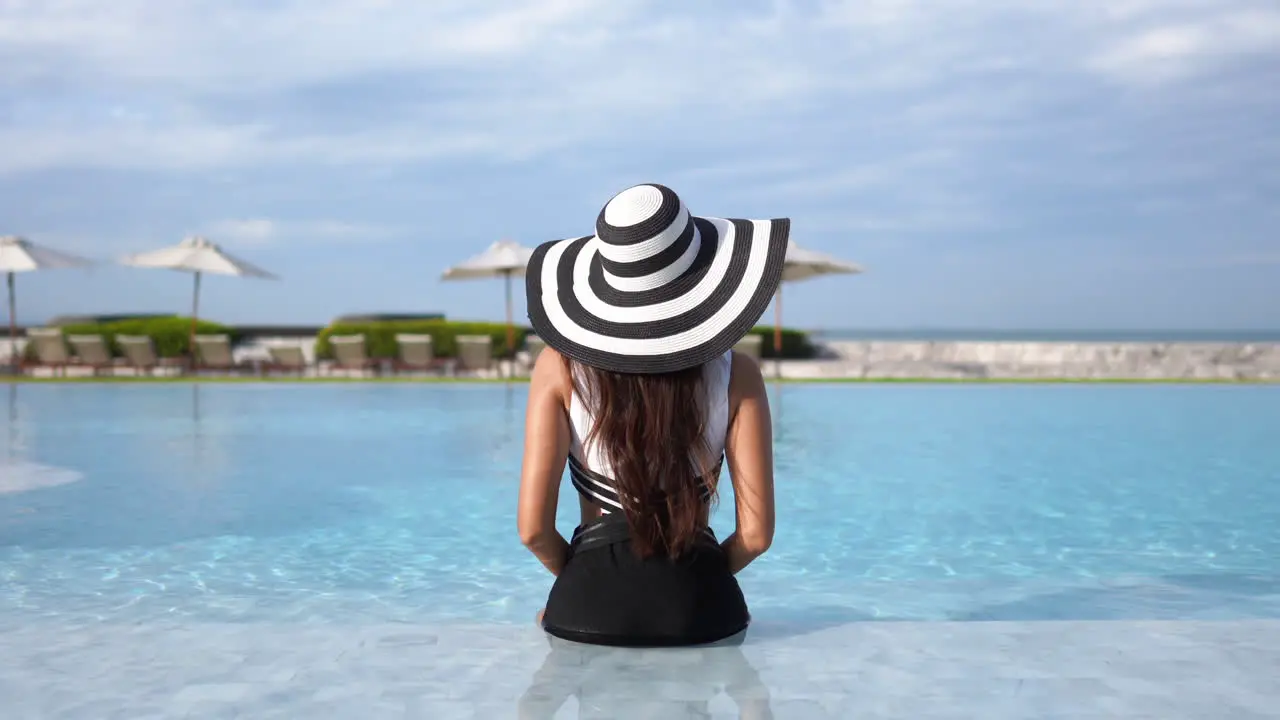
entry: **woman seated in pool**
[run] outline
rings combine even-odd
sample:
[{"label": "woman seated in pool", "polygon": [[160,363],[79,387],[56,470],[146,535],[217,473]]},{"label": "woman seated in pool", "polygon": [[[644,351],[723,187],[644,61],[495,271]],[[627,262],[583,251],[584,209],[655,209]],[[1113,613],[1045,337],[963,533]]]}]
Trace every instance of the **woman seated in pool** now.
[{"label": "woman seated in pool", "polygon": [[[756,362],[731,350],[765,311],[780,282],[789,234],[789,220],[757,221],[694,217],[670,188],[642,184],[617,194],[600,211],[594,236],[545,243],[536,249],[527,269],[528,310],[533,330],[548,344],[535,365],[530,390],[518,515],[520,539],[556,577],[539,624],[556,637],[594,644],[638,646],[693,645],[717,641],[744,631],[750,617],[735,575],[770,547],[774,526],[771,422],[765,386]],[[721,543],[709,529],[709,513],[725,459],[734,489],[737,528]],[[582,520],[569,542],[554,527],[560,482],[567,461],[579,502]]]}]

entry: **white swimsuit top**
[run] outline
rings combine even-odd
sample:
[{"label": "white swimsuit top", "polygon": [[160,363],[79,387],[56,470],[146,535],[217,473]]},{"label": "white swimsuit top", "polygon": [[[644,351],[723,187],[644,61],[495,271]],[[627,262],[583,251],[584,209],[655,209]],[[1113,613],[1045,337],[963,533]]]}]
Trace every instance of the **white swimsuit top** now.
[{"label": "white swimsuit top", "polygon": [[[587,444],[586,440],[595,423],[590,407],[574,392],[570,403],[571,441],[569,464],[571,480],[580,493],[605,513],[622,509],[611,481],[612,468],[595,443]],[[732,350],[704,364],[704,386],[706,390],[706,425],[705,438],[712,457],[719,463],[723,456],[729,421],[729,388],[732,360]],[[704,497],[710,497],[710,488],[704,488]]]}]

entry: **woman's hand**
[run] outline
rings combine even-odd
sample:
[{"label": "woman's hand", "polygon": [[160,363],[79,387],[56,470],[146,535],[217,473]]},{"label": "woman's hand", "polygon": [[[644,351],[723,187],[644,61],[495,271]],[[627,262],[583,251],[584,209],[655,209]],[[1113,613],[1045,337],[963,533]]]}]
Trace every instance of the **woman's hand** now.
[{"label": "woman's hand", "polygon": [[558,531],[554,530],[541,535],[526,538],[522,533],[522,542],[542,563],[552,574],[558,576],[567,561],[569,553],[569,544]]}]

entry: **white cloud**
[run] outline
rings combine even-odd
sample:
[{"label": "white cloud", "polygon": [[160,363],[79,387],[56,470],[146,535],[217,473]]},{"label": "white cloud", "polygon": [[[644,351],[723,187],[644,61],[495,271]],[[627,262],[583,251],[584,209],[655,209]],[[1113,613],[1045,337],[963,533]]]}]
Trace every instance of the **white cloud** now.
[{"label": "white cloud", "polygon": [[1269,269],[1280,267],[1280,252],[1247,252],[1158,254],[1125,252],[1082,258],[1086,261],[1100,263],[1108,270],[1142,271],[1148,273],[1155,271],[1186,271],[1212,273],[1216,271],[1261,268]]},{"label": "white cloud", "polygon": [[1261,267],[1280,266],[1280,253],[1248,253],[1209,258],[1202,263],[1207,266],[1244,267]]},{"label": "white cloud", "polygon": [[258,152],[260,157],[267,157],[263,127],[214,124],[198,121],[193,123],[143,124],[132,122],[114,122],[87,124],[64,122],[40,126],[0,128],[0,173],[15,173],[61,167],[116,167],[164,170],[199,170],[243,162]]},{"label": "white cloud", "polygon": [[275,221],[263,218],[237,220],[222,220],[212,224],[208,233],[218,238],[226,238],[248,244],[257,244],[264,243],[276,238],[279,230],[279,224]]},{"label": "white cloud", "polygon": [[285,221],[263,218],[222,219],[209,224],[201,233],[207,235],[216,242],[244,245],[264,245],[284,242],[302,243],[361,241],[371,241],[385,238],[395,233],[392,229],[376,226],[335,220]]},{"label": "white cloud", "polygon": [[[1006,0],[823,0],[817,3],[779,0],[764,10],[743,7],[718,14],[697,3],[657,8],[637,0],[438,0],[425,4],[380,0],[288,0],[270,3],[222,0],[0,0],[0,174],[66,167],[135,168],[168,171],[271,165],[396,165],[451,158],[519,160],[594,144],[645,146],[698,133],[724,143],[764,145],[757,132],[766,117],[774,127],[819,118],[858,127],[901,125],[954,136],[1018,114],[1055,90],[1050,83],[1015,89],[1001,79],[1041,73],[1141,82],[1184,78],[1223,54],[1274,50],[1277,18],[1256,0],[1209,3],[1204,0],[1048,0],[1034,5]],[[345,86],[349,101],[313,111],[290,108],[291,94]],[[357,92],[371,78],[403,86],[394,109]],[[981,93],[964,83],[974,78],[995,78]]]},{"label": "white cloud", "polygon": [[480,12],[468,0],[434,0],[430,3],[403,3],[380,0],[287,0],[268,4],[250,0],[175,0],[158,4],[151,0],[9,0],[0,5],[0,42],[15,56],[7,69],[18,77],[54,74],[68,67],[138,84],[195,83],[206,86],[278,88],[379,71],[401,71],[455,66],[459,63],[515,55],[547,40],[566,39],[573,32],[610,17],[627,0],[583,0],[490,0]]},{"label": "white cloud", "polygon": [[1189,22],[1142,28],[1122,37],[1089,59],[1087,66],[1114,79],[1130,83],[1150,85],[1182,79],[1214,68],[1231,59],[1258,53],[1275,53],[1280,50],[1280,13],[1273,10],[1236,10],[1228,5],[1225,12],[1205,16]]}]

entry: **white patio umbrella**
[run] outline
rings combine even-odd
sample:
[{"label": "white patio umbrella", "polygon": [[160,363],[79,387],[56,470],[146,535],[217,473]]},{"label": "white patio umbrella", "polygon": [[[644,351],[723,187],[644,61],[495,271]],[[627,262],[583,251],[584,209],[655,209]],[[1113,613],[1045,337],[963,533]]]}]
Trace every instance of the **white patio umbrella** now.
[{"label": "white patio umbrella", "polygon": [[[782,283],[801,281],[823,275],[836,274],[858,274],[864,271],[859,265],[818,252],[802,248],[792,240],[788,246],[784,264]],[[775,315],[774,344],[775,356],[780,358],[782,342],[782,286],[780,285],[775,298]]]},{"label": "white patio umbrella", "polygon": [[6,274],[7,282],[9,317],[9,357],[11,366],[17,366],[16,305],[15,274],[19,273],[39,270],[84,267],[91,265],[91,261],[83,258],[36,245],[25,238],[14,236],[2,236],[0,240],[0,273]]},{"label": "white patio umbrella", "polygon": [[511,241],[494,242],[482,253],[446,270],[442,276],[442,280],[459,280],[493,278],[501,277],[505,279],[506,302],[507,348],[514,350],[514,331],[512,301],[512,277],[523,277],[533,250]]},{"label": "white patio umbrella", "polygon": [[193,273],[194,279],[190,352],[194,353],[200,294],[201,278],[204,273],[266,279],[278,279],[275,275],[228,253],[218,245],[203,237],[192,236],[171,247],[128,256],[120,260],[121,264],[136,267],[166,269]]}]

